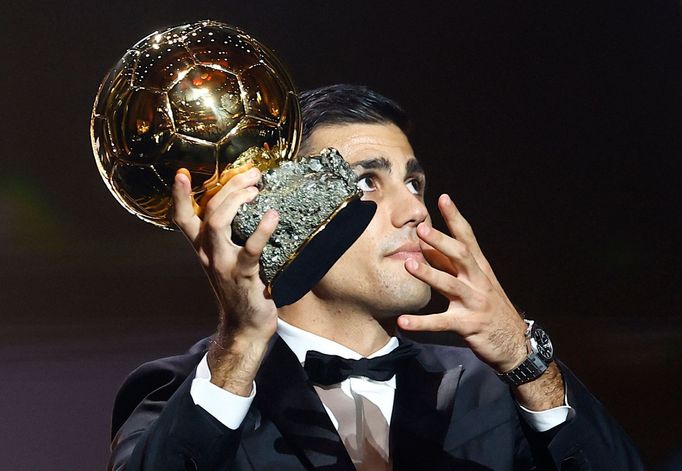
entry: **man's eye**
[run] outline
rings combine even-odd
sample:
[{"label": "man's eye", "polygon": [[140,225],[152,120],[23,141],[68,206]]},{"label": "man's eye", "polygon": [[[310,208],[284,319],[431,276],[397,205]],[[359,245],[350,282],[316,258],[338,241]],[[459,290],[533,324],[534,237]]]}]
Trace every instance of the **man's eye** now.
[{"label": "man's eye", "polygon": [[413,179],[406,182],[406,186],[407,186],[409,191],[414,194],[417,195],[421,195],[423,190],[423,186],[422,182],[416,179]]},{"label": "man's eye", "polygon": [[360,176],[357,183],[357,187],[364,192],[370,192],[375,191],[376,187],[375,186],[374,180],[372,176]]}]

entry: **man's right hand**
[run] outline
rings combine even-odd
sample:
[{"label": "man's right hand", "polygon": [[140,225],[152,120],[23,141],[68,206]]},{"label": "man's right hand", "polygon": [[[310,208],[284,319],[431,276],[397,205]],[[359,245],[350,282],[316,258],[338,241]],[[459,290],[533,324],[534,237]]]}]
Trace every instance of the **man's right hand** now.
[{"label": "man's right hand", "polygon": [[240,206],[252,200],[258,193],[257,184],[261,176],[260,170],[253,168],[232,178],[207,202],[202,219],[196,214],[189,173],[181,169],[176,175],[172,191],[173,203],[173,220],[191,242],[209,278],[220,304],[220,318],[217,332],[209,347],[208,362],[211,373],[211,382],[235,394],[246,396],[250,394],[253,381],[267,349],[268,342],[277,329],[277,312],[276,307],[259,275],[259,259],[262,251],[277,225],[279,216],[273,209],[266,212],[256,230],[242,248],[231,241],[231,224]]}]

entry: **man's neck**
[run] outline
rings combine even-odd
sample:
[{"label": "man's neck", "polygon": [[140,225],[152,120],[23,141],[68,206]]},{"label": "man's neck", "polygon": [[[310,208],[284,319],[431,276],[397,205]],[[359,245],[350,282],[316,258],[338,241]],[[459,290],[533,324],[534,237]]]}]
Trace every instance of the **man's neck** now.
[{"label": "man's neck", "polygon": [[278,313],[279,317],[291,325],[336,342],[364,356],[368,356],[385,346],[395,329],[395,318],[391,318],[381,322],[377,321],[372,314],[355,306],[324,303],[313,295],[306,296],[294,304],[279,308]]}]

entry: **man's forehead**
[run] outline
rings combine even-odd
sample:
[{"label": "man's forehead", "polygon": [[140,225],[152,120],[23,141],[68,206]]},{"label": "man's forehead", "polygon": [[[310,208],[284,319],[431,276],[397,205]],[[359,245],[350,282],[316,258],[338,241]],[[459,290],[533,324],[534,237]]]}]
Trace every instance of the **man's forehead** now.
[{"label": "man's forehead", "polygon": [[335,147],[351,166],[359,166],[378,170],[407,169],[408,174],[412,171],[422,171],[407,137],[396,125],[389,123],[347,123],[343,124],[324,125],[315,129],[308,139],[307,147],[313,147],[312,151],[318,151],[325,147]]},{"label": "man's forehead", "polygon": [[351,150],[355,153],[363,153],[382,148],[388,151],[401,151],[412,154],[412,149],[408,140],[404,133],[396,125],[385,123],[348,123],[346,124],[323,125],[316,128],[308,138],[309,143],[315,147],[331,146]]}]

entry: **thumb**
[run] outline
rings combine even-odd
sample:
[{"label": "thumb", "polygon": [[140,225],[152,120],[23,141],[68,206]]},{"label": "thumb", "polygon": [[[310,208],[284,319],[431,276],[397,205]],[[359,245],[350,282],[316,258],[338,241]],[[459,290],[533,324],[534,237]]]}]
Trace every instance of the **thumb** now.
[{"label": "thumb", "polygon": [[194,209],[194,201],[191,190],[191,177],[187,169],[182,168],[177,171],[172,188],[172,218],[175,223],[186,236],[193,242],[196,240],[199,234],[201,222]]}]

